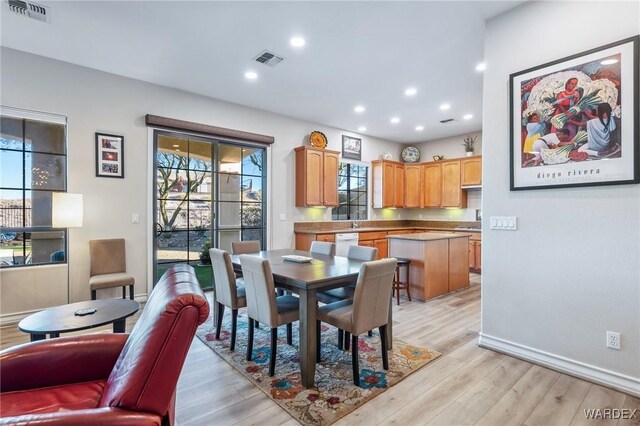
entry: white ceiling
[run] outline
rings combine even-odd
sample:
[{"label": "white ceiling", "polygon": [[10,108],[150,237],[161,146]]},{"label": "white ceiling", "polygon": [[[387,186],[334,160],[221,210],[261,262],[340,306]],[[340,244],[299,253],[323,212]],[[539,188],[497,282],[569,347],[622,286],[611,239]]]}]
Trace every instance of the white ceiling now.
[{"label": "white ceiling", "polygon": [[[442,1],[438,2],[142,2],[74,1],[38,2],[50,7],[51,22],[46,24],[10,13],[3,0],[1,44],[8,47],[104,71],[364,134],[404,143],[432,140],[479,130],[482,122],[482,75],[473,69],[483,56],[484,20],[523,2]],[[265,48],[285,57],[284,61],[273,68],[252,61]],[[289,38],[301,34],[307,41],[300,50],[289,46]],[[254,81],[245,80],[243,73],[253,69],[260,77]],[[403,94],[409,86],[417,88],[418,94],[410,99]],[[366,106],[366,112],[357,115],[353,109],[358,103]],[[439,105],[446,102],[452,105],[449,111],[440,111]],[[390,124],[391,116],[400,116],[400,124]],[[455,123],[439,124],[445,118],[455,118]],[[472,113],[474,118],[464,122],[462,115]],[[426,126],[422,132],[414,131],[417,124]],[[367,126],[367,132],[357,132],[358,126]]]}]

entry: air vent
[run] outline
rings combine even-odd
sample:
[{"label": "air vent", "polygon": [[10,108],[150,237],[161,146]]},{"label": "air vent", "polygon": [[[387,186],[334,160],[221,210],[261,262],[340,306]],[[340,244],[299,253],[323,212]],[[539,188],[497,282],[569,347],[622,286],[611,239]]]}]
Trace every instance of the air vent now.
[{"label": "air vent", "polygon": [[24,1],[20,0],[7,0],[7,3],[10,10],[11,11],[19,15],[36,20],[43,22],[50,22],[50,12],[49,7],[44,6],[33,2]]},{"label": "air vent", "polygon": [[455,121],[453,118],[448,119],[442,120],[441,119],[440,123],[445,124]]},{"label": "air vent", "polygon": [[255,61],[273,67],[275,66],[284,60],[284,58],[272,52],[265,50],[254,58]]}]

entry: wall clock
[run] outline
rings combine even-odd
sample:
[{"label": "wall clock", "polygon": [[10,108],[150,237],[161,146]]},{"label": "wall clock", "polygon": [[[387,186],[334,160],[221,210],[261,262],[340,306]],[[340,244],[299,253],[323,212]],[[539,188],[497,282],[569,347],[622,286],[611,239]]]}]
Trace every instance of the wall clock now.
[{"label": "wall clock", "polygon": [[420,152],[418,148],[414,146],[408,146],[403,149],[401,153],[402,160],[408,163],[414,163],[419,161],[420,157]]}]

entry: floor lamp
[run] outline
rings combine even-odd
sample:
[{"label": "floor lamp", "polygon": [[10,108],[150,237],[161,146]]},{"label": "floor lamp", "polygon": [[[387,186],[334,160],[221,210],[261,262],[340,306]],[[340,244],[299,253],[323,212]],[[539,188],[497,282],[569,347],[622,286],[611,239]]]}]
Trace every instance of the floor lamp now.
[{"label": "floor lamp", "polygon": [[[52,200],[52,227],[57,228],[62,228],[81,227],[83,224],[83,195],[70,193],[53,193]],[[69,245],[67,240],[66,242],[67,249],[65,253],[67,264],[67,303],[70,303],[70,275],[69,250]]]}]

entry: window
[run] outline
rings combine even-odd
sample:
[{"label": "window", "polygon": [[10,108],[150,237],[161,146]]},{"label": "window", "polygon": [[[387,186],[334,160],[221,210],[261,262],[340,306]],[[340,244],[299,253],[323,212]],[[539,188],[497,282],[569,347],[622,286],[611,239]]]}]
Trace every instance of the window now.
[{"label": "window", "polygon": [[52,194],[56,192],[66,192],[66,118],[61,116],[12,109],[3,107],[0,126],[0,264],[1,268],[66,262],[66,229],[53,229],[51,216]]},{"label": "window", "polygon": [[211,285],[211,267],[205,264],[209,247],[217,247],[230,252],[232,242],[243,240],[258,240],[264,248],[266,239],[266,167],[266,151],[264,147],[221,141],[217,139],[156,130],[155,135],[156,176],[155,196],[156,235],[154,239],[157,280],[168,267],[176,263],[188,263],[193,265],[203,288]]},{"label": "window", "polygon": [[346,163],[340,163],[338,174],[338,189],[339,205],[332,210],[332,220],[363,220],[367,219],[367,192],[368,184],[367,179],[368,171],[368,167],[362,165]]}]

